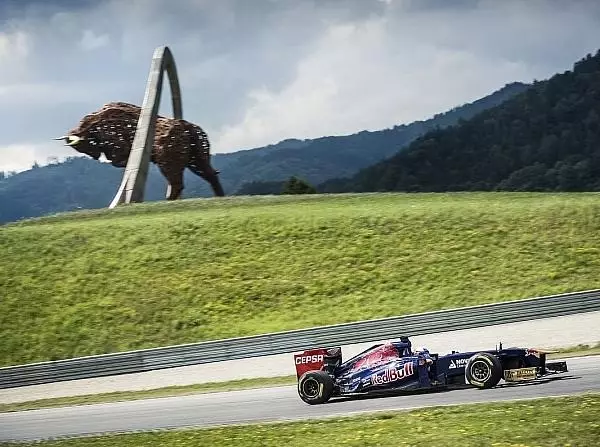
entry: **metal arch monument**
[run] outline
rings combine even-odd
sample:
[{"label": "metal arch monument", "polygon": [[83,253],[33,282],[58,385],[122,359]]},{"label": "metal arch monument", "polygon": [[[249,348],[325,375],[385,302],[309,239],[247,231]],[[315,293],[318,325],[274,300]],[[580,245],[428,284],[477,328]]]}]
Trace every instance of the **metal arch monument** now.
[{"label": "metal arch monument", "polygon": [[[174,57],[168,47],[163,46],[155,49],[147,82],[143,103],[141,107],[126,103],[114,102],[106,104],[99,110],[86,116],[80,121],[79,125],[57,140],[64,140],[66,145],[97,160],[103,153],[113,166],[125,168],[121,184],[108,208],[112,208],[124,203],[143,202],[150,161],[157,164],[168,184],[167,191],[167,200],[180,199],[183,188],[183,173],[186,167],[209,183],[217,197],[225,195],[218,177],[218,172],[210,165],[210,145],[206,133],[198,126],[183,119],[181,94]],[[169,78],[173,110],[173,118],[165,118],[158,115],[165,70]]]},{"label": "metal arch monument", "polygon": [[143,200],[146,181],[149,168],[150,156],[154,141],[156,121],[160,104],[164,74],[167,70],[170,86],[174,119],[183,119],[182,101],[180,87],[174,58],[169,48],[164,46],[155,49],[153,56],[142,106],[131,150],[121,184],[109,207],[112,209],[121,203],[142,202]]}]

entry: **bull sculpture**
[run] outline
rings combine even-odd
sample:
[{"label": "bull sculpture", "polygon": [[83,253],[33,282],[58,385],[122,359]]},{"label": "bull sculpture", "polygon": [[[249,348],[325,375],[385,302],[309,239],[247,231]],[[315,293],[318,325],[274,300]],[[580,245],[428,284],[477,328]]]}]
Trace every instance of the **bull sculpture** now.
[{"label": "bull sculpture", "polygon": [[[210,147],[207,135],[199,126],[181,119],[175,119],[158,116],[156,120],[154,144],[151,151],[150,161],[156,164],[168,183],[167,200],[179,199],[184,188],[184,171],[186,167],[209,183],[216,196],[225,196],[218,177],[218,172],[210,165]],[[55,139],[64,140],[66,145],[97,160],[104,154],[114,167],[126,167],[141,111],[139,106],[121,102],[112,102],[105,105],[97,111],[86,116],[80,121],[78,126],[69,131],[67,135]]]}]

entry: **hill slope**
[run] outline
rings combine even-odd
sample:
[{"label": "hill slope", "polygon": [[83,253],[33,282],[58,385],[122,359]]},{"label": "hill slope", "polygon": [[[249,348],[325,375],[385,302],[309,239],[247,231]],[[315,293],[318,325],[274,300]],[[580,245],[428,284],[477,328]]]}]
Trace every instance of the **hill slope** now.
[{"label": "hill slope", "polygon": [[451,126],[463,119],[471,118],[482,111],[495,106],[526,90],[530,86],[522,83],[511,83],[491,94],[476,101],[436,115],[430,119],[379,131],[365,131],[345,136],[332,136],[309,140],[287,140],[274,146],[215,156],[215,164],[223,173],[222,178],[230,191],[236,191],[245,183],[256,181],[267,181],[284,180],[294,174],[312,183],[319,183],[329,179],[352,174],[363,168],[392,155],[429,130]]},{"label": "hill slope", "polygon": [[[124,169],[118,169],[106,163],[101,163],[85,157],[72,157],[61,163],[52,164],[22,172],[0,181],[0,224],[25,218],[36,217],[52,213],[84,209],[105,208],[111,202],[121,182]],[[155,165],[151,164],[146,186],[145,200],[150,201],[163,200],[166,192],[166,182]],[[190,186],[204,182],[191,173],[185,172],[186,181]]]},{"label": "hill slope", "polygon": [[[493,93],[472,103],[461,106],[427,120],[374,132],[361,132],[350,136],[327,137],[311,140],[286,140],[274,145],[227,154],[216,154],[213,158],[213,165],[222,172],[221,179],[227,195],[234,194],[248,182],[282,181],[295,174],[315,184],[331,178],[347,176],[382,159],[390,156],[422,134],[431,129],[450,125],[500,103],[528,88],[526,84],[512,83]],[[64,163],[31,170],[0,180],[0,223],[57,212],[82,208],[87,209],[107,206],[116,192],[122,175],[122,170],[84,157]],[[212,193],[206,183],[186,170],[184,197],[210,197]],[[147,186],[146,200],[160,200],[164,199],[166,183],[153,164]]]},{"label": "hill slope", "polygon": [[595,56],[589,55],[575,64],[573,70],[558,74],[546,81],[536,83],[525,92],[454,127],[432,131],[420,137],[404,150],[389,158],[361,171],[352,177],[325,182],[318,188],[325,192],[364,191],[444,191],[467,190],[593,191],[600,191],[600,50]]},{"label": "hill slope", "polygon": [[210,199],[147,203],[112,210],[92,211],[0,227],[0,365],[47,360],[321,325],[599,287],[600,205],[595,194],[480,193],[476,194],[404,194],[324,195]]}]

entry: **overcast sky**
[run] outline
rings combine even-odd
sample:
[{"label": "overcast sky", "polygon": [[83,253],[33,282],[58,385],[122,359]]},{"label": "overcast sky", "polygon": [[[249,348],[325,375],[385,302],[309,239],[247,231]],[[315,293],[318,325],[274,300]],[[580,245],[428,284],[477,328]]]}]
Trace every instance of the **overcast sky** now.
[{"label": "overcast sky", "polygon": [[[428,117],[487,94],[509,82],[540,80],[570,68],[575,61],[600,48],[600,1],[592,0],[103,0],[0,0],[0,171],[28,169],[35,160],[44,165],[50,156],[77,155],[51,139],[74,127],[83,116],[111,101],[142,103],[152,53],[157,46],[168,45],[174,53],[183,93],[184,118],[201,125],[208,132],[214,153],[235,151],[274,143],[286,138],[306,138],[354,133],[364,129],[375,130]],[[163,97],[161,113],[170,115],[169,98]]]}]

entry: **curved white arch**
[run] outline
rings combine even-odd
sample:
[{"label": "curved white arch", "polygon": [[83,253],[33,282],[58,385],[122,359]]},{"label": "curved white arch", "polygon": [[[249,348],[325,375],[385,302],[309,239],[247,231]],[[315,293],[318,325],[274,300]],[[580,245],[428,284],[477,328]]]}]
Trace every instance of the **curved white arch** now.
[{"label": "curved white arch", "polygon": [[159,108],[164,74],[166,70],[169,79],[173,110],[173,118],[178,119],[183,119],[181,92],[175,62],[172,54],[168,47],[163,46],[155,49],[152,61],[144,98],[131,150],[121,184],[109,208],[113,208],[122,203],[143,202],[145,186],[149,167],[150,157],[154,141],[156,120]]}]

